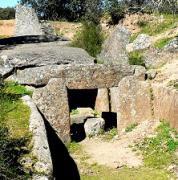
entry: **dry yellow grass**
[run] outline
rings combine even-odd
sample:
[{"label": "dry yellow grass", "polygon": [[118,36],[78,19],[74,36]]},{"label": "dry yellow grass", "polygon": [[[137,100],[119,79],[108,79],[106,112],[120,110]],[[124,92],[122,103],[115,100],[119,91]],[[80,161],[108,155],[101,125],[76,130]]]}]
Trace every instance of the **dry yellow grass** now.
[{"label": "dry yellow grass", "polygon": [[0,36],[13,36],[14,35],[15,25],[15,20],[0,20]]}]

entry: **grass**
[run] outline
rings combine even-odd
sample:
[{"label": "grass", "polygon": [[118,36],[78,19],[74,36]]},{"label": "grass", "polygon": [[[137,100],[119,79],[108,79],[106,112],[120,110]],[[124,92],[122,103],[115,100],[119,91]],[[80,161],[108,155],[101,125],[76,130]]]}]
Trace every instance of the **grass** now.
[{"label": "grass", "polygon": [[28,179],[29,175],[24,172],[23,171],[21,166],[18,162],[19,158],[25,154],[29,153],[28,146],[29,141],[30,143],[29,122],[30,111],[29,107],[24,104],[20,98],[26,94],[31,94],[31,92],[26,90],[24,87],[17,84],[13,82],[6,82],[0,86],[0,110],[1,108],[0,115],[0,157],[0,179]]},{"label": "grass", "polygon": [[72,112],[71,110],[70,115],[74,115],[79,114],[79,110],[77,109],[72,109]]},{"label": "grass", "polygon": [[4,35],[0,35],[0,39],[7,38],[10,36]]},{"label": "grass", "polygon": [[134,51],[129,53],[129,64],[132,65],[138,65],[145,66],[144,61],[144,51],[142,50],[138,50],[140,51]]},{"label": "grass", "polygon": [[174,38],[163,38],[165,39],[161,39],[157,41],[154,45],[155,47],[161,49],[172,39]]},{"label": "grass", "polygon": [[75,153],[79,153],[81,149],[81,145],[79,143],[72,141],[74,142],[69,143],[67,146],[67,148],[69,152],[70,153],[74,154]]},{"label": "grass", "polygon": [[168,173],[162,170],[149,168],[141,168],[137,169],[133,168],[131,169],[126,167],[118,170],[114,170],[103,166],[100,166],[96,164],[92,165],[94,166],[90,166],[90,170],[94,173],[87,175],[81,175],[81,180],[144,180],[153,180],[151,179],[158,180],[169,180],[172,176]]},{"label": "grass", "polygon": [[145,138],[144,141],[141,142],[136,145],[136,149],[137,147],[142,152],[144,159],[145,166],[150,167],[158,168],[162,168],[166,167],[172,163],[178,163],[174,156],[174,152],[175,152],[178,146],[178,134],[174,131],[176,130],[171,129],[168,123],[162,122],[160,126],[157,129],[157,134],[155,137],[149,138]]},{"label": "grass", "polygon": [[134,130],[138,125],[137,123],[132,123],[134,124],[130,124],[127,128],[126,126],[125,132],[130,132]]},{"label": "grass", "polygon": [[158,20],[150,21],[151,22],[146,22],[144,20],[144,23],[141,23],[145,25],[140,26],[141,30],[141,33],[144,33],[149,35],[152,36],[165,32],[165,31],[174,27],[174,22],[176,22],[178,20],[178,16],[174,18],[176,19],[174,20],[173,21],[173,17],[170,15],[166,15],[165,13],[163,22],[159,22]]},{"label": "grass", "polygon": [[175,88],[177,91],[178,89],[178,84],[177,80],[170,80],[168,83],[168,87],[172,87],[171,86]]},{"label": "grass", "polygon": [[102,133],[101,137],[103,140],[108,141],[112,140],[118,133],[117,128],[113,128],[111,129],[103,134]]}]

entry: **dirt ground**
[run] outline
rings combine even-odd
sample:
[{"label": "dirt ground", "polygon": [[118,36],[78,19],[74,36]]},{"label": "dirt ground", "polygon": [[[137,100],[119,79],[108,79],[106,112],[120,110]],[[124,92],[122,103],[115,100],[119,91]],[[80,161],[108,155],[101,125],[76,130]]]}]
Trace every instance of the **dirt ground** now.
[{"label": "dirt ground", "polygon": [[[144,139],[144,137],[149,136],[149,137],[154,135],[156,129],[160,123],[159,121],[145,121],[139,125],[131,132],[126,133],[126,132],[121,133],[121,135],[117,136],[115,136],[112,140],[108,141],[106,141],[102,135],[97,137],[91,138],[87,138],[81,142],[80,143],[82,147],[83,152],[87,154],[89,158],[87,159],[87,163],[91,164],[96,163],[99,165],[104,165],[108,167],[116,169],[121,167],[126,166],[130,168],[134,167],[136,168],[142,166],[143,164],[142,156],[133,151],[131,147],[132,146],[137,142],[138,142]],[[80,156],[74,156],[74,158],[78,163],[80,160]]]}]

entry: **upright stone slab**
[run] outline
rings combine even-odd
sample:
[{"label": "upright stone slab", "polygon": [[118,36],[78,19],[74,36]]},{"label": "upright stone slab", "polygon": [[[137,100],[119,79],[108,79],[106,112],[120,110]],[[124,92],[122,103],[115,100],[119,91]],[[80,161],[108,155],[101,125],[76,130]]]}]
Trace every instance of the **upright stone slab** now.
[{"label": "upright stone slab", "polygon": [[16,8],[16,15],[15,19],[16,21],[15,36],[19,36],[34,35],[43,35],[43,32],[41,28],[41,25],[37,16],[34,9],[21,5],[17,5]]}]

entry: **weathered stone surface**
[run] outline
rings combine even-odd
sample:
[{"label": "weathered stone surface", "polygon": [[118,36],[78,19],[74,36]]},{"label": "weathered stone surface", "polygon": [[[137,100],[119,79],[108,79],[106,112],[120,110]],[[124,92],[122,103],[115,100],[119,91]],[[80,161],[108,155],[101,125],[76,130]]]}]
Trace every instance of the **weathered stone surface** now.
[{"label": "weathered stone surface", "polygon": [[73,124],[77,124],[84,123],[87,118],[91,118],[94,117],[94,110],[91,108],[78,108],[76,109],[77,113],[75,114],[70,114],[70,123]]},{"label": "weathered stone surface", "polygon": [[115,86],[117,86],[118,82],[124,77],[128,75],[132,75],[134,72],[134,68],[133,68],[129,66],[124,66],[116,65],[118,66],[106,65],[74,65],[76,66],[70,65],[63,66],[55,65],[48,65],[50,66],[45,66],[32,68],[28,68],[23,70],[17,70],[16,74],[15,74],[8,78],[10,80],[14,80],[21,84],[39,86],[46,85],[51,78],[63,78],[67,87],[71,89],[84,89],[105,88]]},{"label": "weathered stone surface", "polygon": [[100,113],[103,112],[109,112],[109,93],[107,88],[101,88],[103,89],[98,89],[98,91],[95,104],[95,110]]},{"label": "weathered stone surface", "polygon": [[63,142],[66,143],[70,141],[70,120],[69,109],[68,104],[67,91],[64,80],[60,78],[54,78],[49,81],[48,85],[42,88],[40,88],[34,91],[33,95],[33,99],[36,104],[41,112],[42,112],[44,116],[49,122]]},{"label": "weathered stone surface", "polygon": [[170,53],[162,51],[159,50],[154,48],[150,48],[150,50],[149,48],[145,55],[144,60],[146,68],[158,68],[160,67],[169,61],[171,56]]},{"label": "weathered stone surface", "polygon": [[173,88],[166,87],[160,84],[152,84],[152,86],[154,98],[153,103],[154,101],[154,108],[155,118],[160,120],[164,120],[163,119],[171,123],[169,124],[177,130],[178,130],[178,125],[177,120],[178,122],[178,91],[175,89],[171,89]]},{"label": "weathered stone surface", "polygon": [[112,112],[117,112],[117,121],[118,129],[119,131],[124,128],[125,128],[129,125],[137,122],[141,122],[146,120],[150,120],[153,118],[152,115],[152,107],[150,91],[150,84],[144,81],[140,81],[133,77],[125,77],[120,81],[119,86],[115,88],[111,88],[111,104]]},{"label": "weathered stone surface", "polygon": [[79,65],[77,66],[71,66],[65,69],[63,76],[64,77],[66,77],[66,86],[70,89],[89,89],[104,88],[108,88],[112,87],[117,86],[119,81],[124,77],[129,75],[133,75],[134,71],[133,67],[129,66],[119,65],[93,65],[87,66]]},{"label": "weathered stone surface", "polygon": [[100,55],[99,54],[98,59],[100,59],[106,63],[109,64],[128,64],[128,55],[126,51],[126,46],[129,42],[129,36],[130,34],[128,30],[122,26],[118,25],[108,38],[104,43],[103,48]]},{"label": "weathered stone surface", "polygon": [[0,58],[0,75],[3,77],[5,77],[13,71],[13,67],[7,62],[7,56],[2,56],[2,58]]},{"label": "weathered stone surface", "polygon": [[175,37],[175,38],[169,41],[168,44],[165,45],[163,49],[166,50],[171,51],[175,52],[173,51],[178,51],[178,37]]},{"label": "weathered stone surface", "polygon": [[150,47],[151,45],[151,40],[149,35],[145,34],[142,34],[138,35],[138,37],[134,40],[133,45],[133,51],[140,50],[142,50]]},{"label": "weathered stone surface", "polygon": [[33,35],[43,35],[43,30],[42,32],[41,26],[39,22],[39,20],[34,10],[34,9],[20,5],[17,5],[16,8],[16,18],[15,16],[16,22],[15,34],[16,36]]},{"label": "weathered stone surface", "polygon": [[100,118],[91,118],[87,119],[87,120],[84,125],[85,132],[87,136],[94,136],[99,134],[103,131],[101,130],[104,130],[105,123],[104,119]]},{"label": "weathered stone surface", "polygon": [[94,59],[90,56],[88,54],[85,50],[79,48],[75,48],[62,46],[61,45],[57,43],[53,43],[46,45],[45,46],[43,42],[39,44],[25,44],[16,46],[12,49],[4,50],[0,52],[0,56],[2,60],[6,56],[6,60],[4,65],[9,64],[14,67],[17,68],[37,67],[42,66],[50,65],[71,64],[94,64]]},{"label": "weathered stone surface", "polygon": [[145,67],[141,66],[135,66],[135,71],[134,75],[137,79],[141,80],[145,80],[146,71]]},{"label": "weathered stone surface", "polygon": [[157,74],[157,71],[155,69],[151,69],[146,72],[147,78],[151,80],[155,78]]},{"label": "weathered stone surface", "polygon": [[[34,168],[35,173],[41,173],[43,170],[43,175],[44,173],[46,177],[52,177],[53,169],[52,160],[47,138],[47,135],[44,122],[42,117],[41,116],[32,100],[29,96],[25,96],[21,99],[30,107],[31,113],[29,123],[30,130],[32,133],[32,140],[33,146],[32,151],[33,155],[37,158],[37,162],[33,165],[33,170]],[[28,166],[33,163],[30,161],[29,161],[25,163],[27,167]],[[39,163],[41,168],[37,168],[39,167]]]},{"label": "weathered stone surface", "polygon": [[[50,66],[45,66],[33,68],[29,68],[22,70],[17,70],[15,74],[12,75],[6,80],[10,80],[18,82],[20,84],[37,86],[41,86],[46,85],[51,78],[59,76],[60,76],[61,78],[64,67],[65,66],[55,65],[48,65]],[[61,71],[61,76],[60,74]]]}]

